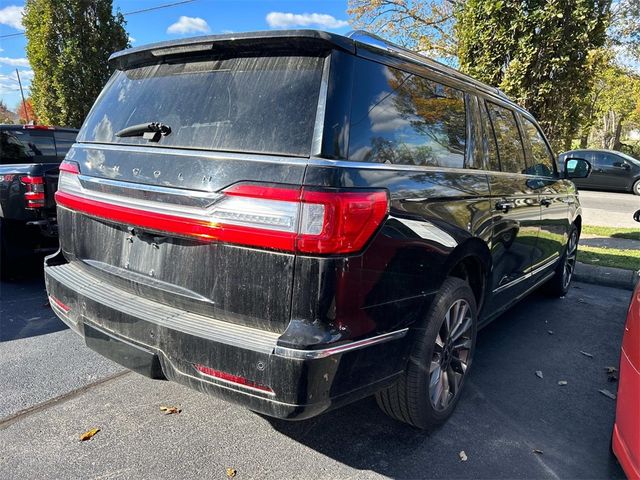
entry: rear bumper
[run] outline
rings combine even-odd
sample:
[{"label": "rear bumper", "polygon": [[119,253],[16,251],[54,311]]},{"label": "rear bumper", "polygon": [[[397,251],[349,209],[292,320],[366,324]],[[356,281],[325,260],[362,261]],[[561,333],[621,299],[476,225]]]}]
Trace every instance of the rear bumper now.
[{"label": "rear bumper", "polygon": [[614,427],[612,442],[612,448],[628,479],[640,479],[640,412],[638,408],[640,404],[640,373],[633,367],[623,349],[621,353],[619,383],[616,410],[616,419]]},{"label": "rear bumper", "polygon": [[[242,405],[255,411],[278,418],[301,419],[314,416],[334,407],[357,400],[391,384],[401,373],[406,365],[409,337],[406,329],[350,343],[313,350],[295,350],[278,345],[279,334],[221,321],[153,302],[107,283],[91,274],[91,269],[78,262],[45,266],[45,279],[53,310],[66,324],[83,337],[89,347],[135,371],[152,378],[165,378]],[[246,385],[202,373],[195,365],[203,365],[211,369],[247,380]]]}]

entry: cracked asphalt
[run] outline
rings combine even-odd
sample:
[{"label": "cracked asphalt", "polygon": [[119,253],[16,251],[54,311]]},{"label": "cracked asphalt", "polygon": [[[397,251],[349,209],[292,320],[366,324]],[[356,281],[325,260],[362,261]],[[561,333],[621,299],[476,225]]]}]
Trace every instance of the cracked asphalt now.
[{"label": "cracked asphalt", "polygon": [[[226,468],[234,468],[239,478],[625,478],[608,449],[616,403],[597,391],[603,388],[615,393],[617,384],[608,382],[605,367],[618,365],[620,340],[631,292],[577,282],[565,299],[554,300],[536,293],[480,332],[474,365],[458,408],[448,423],[430,435],[387,419],[370,398],[307,421],[293,423],[265,418],[247,410],[169,382],[150,380],[125,370],[85,348],[82,339],[65,328],[48,307],[43,283],[36,271],[31,277],[0,285],[0,478],[227,478]],[[78,435],[95,426],[102,429],[92,440],[80,443]],[[178,405],[183,411],[177,415],[164,415],[158,407]],[[464,463],[458,456],[463,449],[469,459]]]}]

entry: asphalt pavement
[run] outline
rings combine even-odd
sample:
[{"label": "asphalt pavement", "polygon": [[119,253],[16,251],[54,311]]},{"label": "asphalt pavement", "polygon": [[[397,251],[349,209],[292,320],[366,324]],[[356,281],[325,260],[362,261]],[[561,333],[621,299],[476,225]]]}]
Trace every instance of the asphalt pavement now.
[{"label": "asphalt pavement", "polygon": [[[288,422],[268,419],[237,406],[165,381],[154,381],[123,370],[87,349],[80,338],[65,328],[48,309],[41,279],[32,278],[0,286],[0,478],[222,478],[227,478],[226,468],[233,468],[239,478],[624,478],[621,470],[608,451],[616,402],[597,391],[604,388],[616,393],[616,384],[608,382],[605,367],[618,365],[620,343],[630,292],[577,282],[565,298],[553,300],[536,293],[479,333],[475,361],[463,397],[450,421],[429,435],[384,417],[370,398],[304,422]],[[92,440],[80,443],[78,435],[96,426],[102,429]],[[162,405],[180,407],[182,413],[166,416],[159,410]],[[465,451],[468,461],[460,461],[459,451]]]},{"label": "asphalt pavement", "polygon": [[639,228],[639,224],[633,220],[633,213],[640,208],[640,196],[629,193],[603,192],[602,191],[580,190],[579,195],[580,202],[582,206],[584,220],[583,224],[588,225],[635,228]]}]

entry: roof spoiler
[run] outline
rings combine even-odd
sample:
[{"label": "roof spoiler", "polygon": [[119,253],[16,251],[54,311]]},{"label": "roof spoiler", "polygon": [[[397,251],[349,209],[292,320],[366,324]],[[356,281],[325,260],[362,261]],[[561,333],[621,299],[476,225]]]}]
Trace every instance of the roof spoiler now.
[{"label": "roof spoiler", "polygon": [[138,65],[154,63],[166,57],[182,56],[204,52],[229,51],[238,50],[244,53],[249,52],[261,53],[266,49],[288,51],[313,52],[337,48],[355,54],[355,46],[353,40],[343,36],[315,30],[286,30],[284,31],[265,31],[195,37],[172,41],[161,42],[124,50],[112,54],[109,60],[110,65],[116,69],[123,70]]}]

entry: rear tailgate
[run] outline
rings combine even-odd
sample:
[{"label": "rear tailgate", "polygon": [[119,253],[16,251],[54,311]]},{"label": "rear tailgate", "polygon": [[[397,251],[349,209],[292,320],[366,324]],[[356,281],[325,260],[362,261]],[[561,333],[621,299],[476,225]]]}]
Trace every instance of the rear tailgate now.
[{"label": "rear tailgate", "polygon": [[[284,331],[289,321],[295,255],[278,248],[256,248],[172,228],[172,224],[190,224],[192,218],[205,218],[223,196],[222,191],[236,184],[285,185],[300,189],[310,152],[325,54],[312,56],[292,55],[177,59],[116,72],[89,115],[75,145],[66,158],[80,173],[66,183],[63,171],[59,188],[64,197],[66,184],[84,199],[77,205],[58,196],[58,218],[62,251],[68,260],[79,260],[104,280],[152,300],[219,319],[278,332]],[[114,134],[128,126],[156,122],[170,126],[171,134],[152,140],[139,137],[119,137]]]}]

